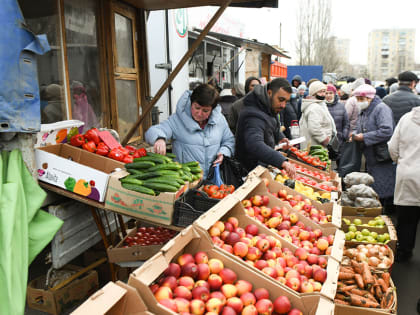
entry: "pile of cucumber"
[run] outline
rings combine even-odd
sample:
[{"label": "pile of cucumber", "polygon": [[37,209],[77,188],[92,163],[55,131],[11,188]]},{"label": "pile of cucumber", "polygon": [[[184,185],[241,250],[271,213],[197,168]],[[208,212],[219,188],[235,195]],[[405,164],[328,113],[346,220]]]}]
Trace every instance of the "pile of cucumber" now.
[{"label": "pile of cucumber", "polygon": [[168,153],[164,155],[148,152],[146,157],[135,158],[133,163],[129,163],[125,165],[126,169],[130,174],[120,179],[121,185],[126,189],[154,196],[159,194],[161,192],[176,192],[187,182],[192,182],[201,178],[202,169],[197,161],[188,162],[183,164],[173,161],[175,155]]}]

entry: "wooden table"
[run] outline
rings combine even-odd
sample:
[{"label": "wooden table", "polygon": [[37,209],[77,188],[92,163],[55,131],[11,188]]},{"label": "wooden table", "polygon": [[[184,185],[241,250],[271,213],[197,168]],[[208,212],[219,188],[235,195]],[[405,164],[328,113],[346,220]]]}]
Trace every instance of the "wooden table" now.
[{"label": "wooden table", "polygon": [[[121,214],[115,211],[106,208],[105,204],[77,194],[53,185],[40,181],[37,182],[41,187],[46,189],[50,191],[71,199],[85,204],[90,206],[91,212],[98,229],[102,238],[105,248],[108,248],[111,244],[106,234],[104,225],[98,211],[108,211],[116,213],[118,218],[118,222],[115,222],[118,230],[118,223],[123,237],[127,235],[126,231],[126,227],[123,219]],[[150,221],[133,217],[134,218],[143,222],[155,225],[160,226],[166,227],[173,230],[180,231],[184,228],[180,227],[171,225],[165,225]],[[109,263],[110,271],[112,276],[112,280],[116,281],[115,267],[113,263]],[[123,215],[127,216],[126,214]]]}]

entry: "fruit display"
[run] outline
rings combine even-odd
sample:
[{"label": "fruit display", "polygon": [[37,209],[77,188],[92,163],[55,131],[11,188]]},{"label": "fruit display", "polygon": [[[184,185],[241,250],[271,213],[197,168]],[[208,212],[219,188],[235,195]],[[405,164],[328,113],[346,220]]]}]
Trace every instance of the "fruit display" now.
[{"label": "fruit display", "polygon": [[207,194],[209,198],[219,199],[223,199],[224,198],[235,191],[235,187],[232,185],[227,185],[223,184],[219,186],[215,185],[203,185],[202,190]]},{"label": "fruit display", "polygon": [[166,243],[175,236],[178,232],[162,227],[139,227],[134,234],[132,234],[126,237],[123,242],[122,247],[126,248],[139,245],[141,246],[158,245],[162,245]]},{"label": "fruit display", "polygon": [[367,262],[370,267],[384,269],[388,269],[392,266],[393,262],[393,253],[391,249],[385,245],[373,244],[360,244],[355,247],[348,248],[344,248],[344,255],[342,265],[351,265],[351,260],[354,260],[358,262]]},{"label": "fruit display", "polygon": [[297,192],[302,194],[311,199],[323,203],[330,202],[331,198],[331,196],[330,192],[314,191],[313,187],[307,186],[306,186],[302,183],[298,181],[287,179],[285,181],[283,176],[278,174],[275,178],[276,181],[281,183],[293,189]]},{"label": "fruit display", "polygon": [[[316,291],[320,291],[327,276],[327,258],[322,256],[318,256],[321,250],[312,251],[305,248],[298,248],[293,253],[291,249],[282,246],[281,242],[273,236],[260,233],[257,225],[253,224],[249,224],[244,228],[239,227],[239,223],[236,217],[230,217],[224,222],[219,220],[209,229],[209,233],[212,238],[213,243],[217,246],[247,262],[247,263],[292,289],[302,293],[310,293]],[[319,245],[324,250],[323,246],[328,246],[328,240],[325,238],[325,245],[322,240]]]},{"label": "fruit display", "polygon": [[159,304],[177,313],[198,315],[207,314],[233,315],[240,314],[247,315],[270,314],[284,314],[295,315],[304,314],[298,309],[293,307],[288,297],[284,295],[273,297],[266,288],[254,288],[252,283],[244,279],[239,279],[234,270],[225,267],[222,261],[216,258],[209,258],[205,252],[198,252],[194,255],[186,253],[178,257],[177,262],[172,262],[157,281],[149,286]]},{"label": "fruit display", "polygon": [[369,308],[375,308],[379,309],[392,310],[395,305],[395,288],[392,284],[389,272],[377,273],[370,267],[367,262],[358,262],[352,259],[351,266],[341,266],[338,278],[337,292],[334,300],[335,304],[348,305]]},{"label": "fruit display", "polygon": [[139,158],[135,158],[133,162],[125,165],[126,169],[130,174],[120,179],[121,184],[123,188],[150,195],[156,195],[162,192],[176,192],[187,182],[193,182],[201,178],[202,171],[198,162],[194,161],[182,164],[173,161],[171,157],[148,152],[146,156]]},{"label": "fruit display", "polygon": [[[297,173],[294,180],[303,183],[303,184],[312,186],[318,189],[324,190],[327,191],[336,191],[338,190],[336,186],[335,186],[330,182],[322,182],[320,183],[308,177],[298,174]],[[281,170],[281,174],[277,174],[275,180],[283,183],[287,180],[289,180],[289,178],[284,170]]]},{"label": "fruit display", "polygon": [[106,156],[112,159],[125,163],[132,163],[134,158],[138,158],[146,155],[146,150],[142,148],[137,149],[132,146],[128,145],[124,146],[126,147],[121,146],[111,149],[101,140],[98,128],[92,128],[83,134],[78,134],[78,129],[76,128],[74,132],[70,135],[69,133],[68,137],[70,138],[68,142],[73,146],[80,147],[85,150],[102,156]]},{"label": "fruit display", "polygon": [[390,237],[389,233],[385,232],[386,233],[379,234],[375,231],[370,231],[369,229],[365,228],[360,231],[357,229],[356,225],[353,224],[349,225],[348,230],[345,234],[345,239],[348,241],[362,242],[375,243],[379,243],[386,244],[390,242]]},{"label": "fruit display", "polygon": [[378,216],[373,219],[368,221],[367,223],[363,223],[361,218],[355,218],[354,217],[353,222],[348,218],[344,218],[341,220],[345,223],[343,224],[349,225],[354,224],[352,225],[361,226],[371,227],[384,228],[385,226],[385,222],[381,216]]},{"label": "fruit display", "polygon": [[328,175],[325,175],[324,173],[316,171],[313,171],[299,164],[295,163],[294,164],[292,160],[291,162],[295,167],[297,172],[300,173],[308,175],[323,181],[330,181],[331,179],[332,178]]},{"label": "fruit display", "polygon": [[300,150],[295,147],[291,147],[288,153],[288,156],[290,156],[302,162],[312,166],[321,170],[325,170],[327,169],[329,165],[328,161],[322,161],[319,156],[312,156],[308,153],[310,152]]}]

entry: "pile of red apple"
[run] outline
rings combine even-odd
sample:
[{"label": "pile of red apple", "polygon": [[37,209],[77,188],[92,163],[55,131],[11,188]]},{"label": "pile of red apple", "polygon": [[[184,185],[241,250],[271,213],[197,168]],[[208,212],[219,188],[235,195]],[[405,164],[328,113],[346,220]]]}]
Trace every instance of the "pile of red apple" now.
[{"label": "pile of red apple", "polygon": [[[247,215],[256,219],[281,236],[282,238],[298,247],[304,248],[316,255],[330,255],[334,241],[334,235],[323,236],[322,230],[318,229],[313,229],[306,225],[301,221],[296,213],[290,213],[288,209],[284,207],[280,207],[276,206],[272,208],[267,207],[269,200],[268,196],[264,195],[256,195],[248,199],[242,201],[245,211]],[[316,215],[323,210],[319,210],[307,204],[305,210],[298,210],[305,212],[307,216],[313,220],[317,219]],[[322,219],[320,223],[324,223],[326,219]],[[306,209],[311,209],[309,214]],[[316,214],[314,210],[318,211]]]},{"label": "pile of red apple", "polygon": [[316,171],[312,171],[298,164],[292,162],[296,169],[296,171],[306,174],[319,179],[323,181],[330,181],[331,179],[331,177],[322,173],[323,172]]},{"label": "pile of red apple", "polygon": [[162,245],[166,243],[175,236],[178,232],[162,227],[139,227],[134,235],[126,237],[123,243],[123,248],[125,248],[138,245],[142,246],[157,245]]},{"label": "pile of red apple", "polygon": [[[332,215],[326,214],[324,210],[320,209],[319,210],[313,206],[311,200],[307,198],[304,199],[301,195],[288,195],[286,189],[281,189],[276,193],[272,193],[272,195],[280,199],[280,200],[288,202],[292,208],[299,211],[303,215],[309,218],[317,223],[324,224],[328,223],[332,221]],[[268,196],[262,196],[258,197],[257,194],[254,199],[257,199],[252,201],[252,205],[255,206],[254,203],[259,204],[256,206],[263,205],[265,201],[268,205]],[[263,199],[264,197],[264,202],[259,199]]]},{"label": "pile of red apple", "polygon": [[281,242],[273,236],[260,233],[257,225],[253,224],[247,225],[244,229],[238,226],[238,220],[234,217],[229,217],[226,222],[217,221],[209,230],[213,243],[217,246],[236,256],[240,257],[249,264],[296,291],[304,293],[310,293],[316,291],[320,291],[327,275],[326,269],[327,261],[325,257],[310,253],[306,248],[299,248],[293,253],[289,248],[282,248]]},{"label": "pile of red apple", "polygon": [[244,315],[275,314],[302,315],[301,311],[292,307],[289,299],[285,296],[279,296],[273,302],[270,298],[269,293],[266,288],[253,288],[252,284],[245,280],[238,280],[235,272],[229,268],[225,268],[223,262],[217,258],[210,259],[205,252],[198,252],[194,256],[188,253],[179,256],[176,263],[171,263],[164,272],[163,277],[149,287],[159,303],[175,312],[185,315],[191,314],[196,315],[204,314],[209,315],[235,315],[240,314]]}]

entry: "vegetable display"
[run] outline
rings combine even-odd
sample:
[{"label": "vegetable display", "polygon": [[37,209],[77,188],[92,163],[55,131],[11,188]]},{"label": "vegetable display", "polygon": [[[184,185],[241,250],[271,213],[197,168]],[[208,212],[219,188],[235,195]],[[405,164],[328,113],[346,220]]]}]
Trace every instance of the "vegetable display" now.
[{"label": "vegetable display", "polygon": [[295,166],[297,173],[300,173],[308,175],[314,177],[323,181],[330,181],[331,179],[331,177],[322,173],[317,171],[313,171],[306,168],[305,167],[295,163],[294,164],[292,160],[291,163]]},{"label": "vegetable display", "polygon": [[389,233],[378,234],[376,231],[370,231],[369,229],[365,228],[360,231],[358,231],[356,225],[352,224],[348,227],[348,231],[345,234],[345,239],[348,241],[362,242],[375,243],[381,243],[386,244],[390,242],[390,237]]},{"label": "vegetable display", "polygon": [[275,178],[276,181],[282,183],[287,186],[302,194],[311,199],[314,200],[318,201],[322,203],[326,202],[330,202],[331,196],[330,192],[314,191],[314,190],[311,186],[306,186],[302,183],[300,181],[296,180],[285,179],[284,175],[278,174]]},{"label": "vegetable display", "polygon": [[296,147],[292,147],[288,152],[288,156],[297,159],[297,160],[312,166],[321,170],[325,170],[328,168],[329,164],[329,159],[328,161],[324,161],[318,156],[312,156],[311,157],[310,152],[300,150]]},{"label": "vegetable display", "polygon": [[215,185],[205,185],[203,186],[203,190],[210,198],[221,199],[225,198],[228,195],[234,192],[236,188],[232,185],[230,185],[223,184],[219,186]]},{"label": "vegetable display", "polygon": [[193,182],[201,178],[202,171],[199,163],[195,161],[182,164],[173,161],[171,157],[149,152],[148,151],[147,155],[139,158],[134,158],[133,162],[125,165],[126,169],[130,174],[120,179],[121,184],[123,188],[134,191],[154,196],[162,192],[176,192],[187,182]]},{"label": "vegetable display", "polygon": [[351,248],[344,248],[342,265],[351,265],[351,260],[354,260],[358,262],[367,262],[369,266],[376,268],[384,269],[388,269],[392,266],[393,260],[393,255],[392,251],[389,247],[385,245],[373,244],[360,244],[355,247]]}]

